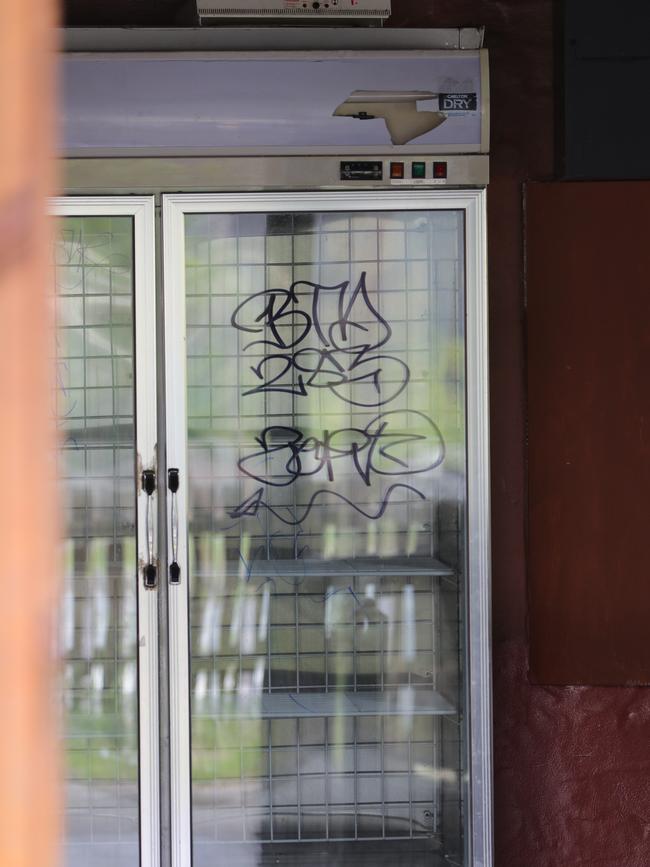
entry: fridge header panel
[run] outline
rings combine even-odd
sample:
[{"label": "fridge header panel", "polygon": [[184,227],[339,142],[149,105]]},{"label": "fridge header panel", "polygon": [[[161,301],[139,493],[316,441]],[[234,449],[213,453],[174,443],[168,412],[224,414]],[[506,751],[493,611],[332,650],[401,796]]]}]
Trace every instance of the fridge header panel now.
[{"label": "fridge header panel", "polygon": [[63,59],[63,102],[61,148],[66,156],[166,153],[170,155],[195,154],[271,155],[276,154],[432,153],[463,154],[488,153],[489,103],[486,51],[451,51],[206,53],[201,55],[66,55]]},{"label": "fridge header panel", "polygon": [[94,52],[124,52],[132,55],[138,52],[192,52],[196,58],[200,52],[247,51],[336,51],[457,50],[476,50],[484,46],[484,27],[426,28],[380,28],[342,27],[331,22],[317,27],[303,26],[298,28],[260,26],[251,22],[250,26],[226,27],[138,28],[116,27],[62,27],[58,33],[59,43],[65,53]]}]

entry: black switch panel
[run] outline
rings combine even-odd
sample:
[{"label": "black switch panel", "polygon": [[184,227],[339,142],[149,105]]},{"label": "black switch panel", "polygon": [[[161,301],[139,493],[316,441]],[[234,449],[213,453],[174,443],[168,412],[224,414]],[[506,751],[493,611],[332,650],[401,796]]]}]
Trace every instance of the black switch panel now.
[{"label": "black switch panel", "polygon": [[348,180],[381,181],[383,178],[383,165],[381,161],[368,161],[360,162],[342,161],[340,165],[341,172],[340,176],[342,180]]}]

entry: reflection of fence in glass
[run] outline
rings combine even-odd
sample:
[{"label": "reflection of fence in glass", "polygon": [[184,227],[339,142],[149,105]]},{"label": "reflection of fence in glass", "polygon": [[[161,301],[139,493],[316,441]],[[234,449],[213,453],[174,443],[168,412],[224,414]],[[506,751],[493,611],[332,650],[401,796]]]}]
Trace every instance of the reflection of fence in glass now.
[{"label": "reflection of fence in glass", "polygon": [[[192,628],[194,657],[211,660],[212,671],[196,670],[195,699],[216,708],[222,696],[232,693],[243,695],[262,690],[355,687],[382,688],[386,685],[428,685],[434,682],[433,641],[435,597],[430,574],[420,577],[382,574],[366,563],[367,574],[354,574],[344,570],[340,575],[314,574],[314,565],[306,574],[271,573],[267,563],[257,575],[244,568],[229,573],[224,557],[225,541],[222,534],[204,534],[192,540],[191,572],[195,582]],[[351,682],[340,659],[356,651],[362,671],[356,668]],[[453,586],[451,571],[441,567],[440,574]],[[359,569],[359,564],[349,563],[349,570]],[[279,653],[282,667],[273,661]],[[316,654],[308,663],[307,654]]]},{"label": "reflection of fence in glass", "polygon": [[[362,810],[358,819],[370,836],[399,838],[433,831],[432,821],[424,822],[424,812],[433,815],[439,764],[434,761],[437,735],[425,739],[423,717],[454,713],[453,707],[433,691],[437,678],[437,591],[429,576],[418,578],[375,576],[254,575],[245,568],[229,573],[222,534],[203,534],[193,540],[192,686],[193,746],[196,797],[201,804],[201,787],[219,779],[221,798],[266,798],[267,789],[278,792],[279,800],[267,816],[258,809],[246,818],[252,839],[271,839],[271,823],[281,821],[295,831],[298,819],[282,812],[291,805],[291,792],[303,790],[308,801],[326,784],[360,788],[362,794],[380,786],[380,776],[363,776],[364,762],[372,759],[379,774],[388,773],[395,798],[400,789],[389,763],[385,768],[386,744],[364,740],[365,719],[391,727],[382,717],[397,717],[400,749],[410,749],[419,759],[419,798],[427,797],[406,818],[402,800],[408,801],[408,786],[400,791],[401,806],[374,805],[365,826]],[[296,724],[309,733],[311,724],[332,732],[333,742],[273,745],[271,727],[289,741]],[[307,826],[349,822],[333,803],[329,820],[326,796],[322,802],[312,800]],[[280,768],[297,749],[303,756],[302,771],[269,774],[270,761]],[[350,740],[339,745],[336,733],[341,724]],[[350,715],[352,728],[337,721]],[[355,742],[357,728],[362,743]]]},{"label": "reflection of fence in glass", "polygon": [[60,620],[61,689],[65,720],[64,731],[66,790],[66,864],[92,864],[109,849],[123,864],[137,864],[138,817],[136,556],[134,462],[132,218],[68,217],[59,220],[56,250],[56,391],[57,421],[60,432],[59,484],[64,510],[64,530],[67,538],[63,546],[64,583]]}]

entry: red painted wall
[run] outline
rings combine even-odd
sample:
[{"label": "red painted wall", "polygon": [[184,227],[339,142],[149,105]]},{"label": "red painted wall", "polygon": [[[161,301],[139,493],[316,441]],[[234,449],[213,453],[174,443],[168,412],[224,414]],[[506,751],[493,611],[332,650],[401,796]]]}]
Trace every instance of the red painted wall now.
[{"label": "red painted wall", "polygon": [[529,659],[531,678],[538,683],[557,685],[650,686],[650,597],[647,572],[650,465],[648,361],[650,357],[650,246],[647,242],[647,226],[650,209],[650,182],[580,182],[528,183],[526,190],[527,349],[528,429],[528,539]]},{"label": "red painted wall", "polygon": [[496,866],[501,867],[646,867],[650,864],[650,693],[643,689],[571,687],[549,688],[531,685],[528,675],[527,602],[525,543],[525,355],[522,190],[524,181],[554,177],[554,0],[393,0],[392,26],[431,27],[486,24],[491,60],[492,135],[492,180],[489,191],[489,266],[490,288],[492,465]]}]

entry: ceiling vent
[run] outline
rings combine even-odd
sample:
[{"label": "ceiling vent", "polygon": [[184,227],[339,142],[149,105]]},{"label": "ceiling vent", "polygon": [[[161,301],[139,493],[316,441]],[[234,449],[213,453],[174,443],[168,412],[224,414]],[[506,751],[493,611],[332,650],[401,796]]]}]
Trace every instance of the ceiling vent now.
[{"label": "ceiling vent", "polygon": [[338,22],[347,26],[354,25],[379,26],[391,15],[391,0],[258,0],[254,3],[249,0],[226,0],[222,3],[217,0],[197,0],[197,11],[202,24],[221,24],[225,25],[261,23],[286,25],[297,24],[308,24],[312,25],[320,23],[332,25]]}]

